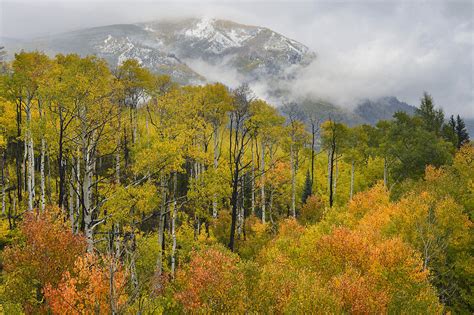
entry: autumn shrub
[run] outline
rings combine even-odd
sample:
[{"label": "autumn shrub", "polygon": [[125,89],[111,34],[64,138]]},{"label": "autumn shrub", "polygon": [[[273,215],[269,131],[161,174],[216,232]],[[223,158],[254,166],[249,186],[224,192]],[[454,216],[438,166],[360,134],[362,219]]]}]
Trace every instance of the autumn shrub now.
[{"label": "autumn shrub", "polygon": [[305,203],[302,207],[300,211],[299,220],[303,225],[314,224],[320,221],[324,214],[325,208],[325,204],[319,195],[312,195],[308,197]]},{"label": "autumn shrub", "polygon": [[361,231],[354,231],[347,228],[334,228],[327,234],[316,227],[310,229],[301,227],[292,219],[281,224],[279,233],[260,254],[257,260],[260,270],[256,292],[251,292],[252,296],[258,294],[261,302],[256,311],[266,313],[284,312],[293,313],[311,312],[315,310],[319,313],[351,313],[358,314],[381,313],[398,313],[408,310],[418,313],[436,313],[440,310],[435,291],[428,281],[429,272],[423,269],[420,255],[398,238],[383,240]]},{"label": "autumn shrub", "polygon": [[217,218],[212,220],[210,227],[211,231],[214,236],[219,242],[223,244],[227,244],[229,240],[230,229],[231,217],[230,211],[226,209],[222,209],[219,213]]},{"label": "autumn shrub", "polygon": [[103,314],[120,313],[127,302],[126,287],[127,276],[120,263],[114,258],[105,256],[99,257],[93,254],[88,254],[83,257],[78,257],[71,272],[66,271],[57,286],[53,286],[49,284],[45,285],[44,294],[48,304],[53,314]]},{"label": "autumn shrub", "polygon": [[264,246],[271,240],[272,234],[270,231],[270,225],[266,223],[264,224],[260,219],[255,216],[250,216],[245,219],[244,236],[236,240],[236,250],[240,256],[244,259],[251,259],[255,258]]},{"label": "autumn shrub", "polygon": [[80,235],[74,235],[64,222],[60,210],[56,208],[48,208],[45,212],[35,213],[37,212],[26,213],[20,225],[20,238],[13,246],[7,247],[3,253],[5,278],[5,288],[4,299],[8,301],[14,301],[30,311],[35,312],[42,302],[42,291],[47,283],[54,287],[58,285],[64,272],[72,271],[76,258],[85,253],[86,246],[84,237]]},{"label": "autumn shrub", "polygon": [[211,312],[217,313],[228,312],[241,313],[245,312],[247,303],[247,294],[245,283],[244,274],[240,268],[240,258],[221,246],[212,246],[193,253],[191,260],[188,265],[177,272],[175,299],[180,303],[186,311],[195,313],[200,312],[208,313]]},{"label": "autumn shrub", "polygon": [[473,284],[474,272],[473,268],[474,260],[471,254],[474,242],[474,238],[472,233],[473,223],[469,219],[463,208],[450,196],[443,198],[428,192],[423,192],[419,194],[410,194],[397,203],[396,207],[397,211],[393,213],[392,219],[387,226],[387,236],[397,235],[414,248],[421,254],[423,262],[422,268],[431,271],[430,280],[438,289],[442,301],[453,311],[464,309],[474,309],[474,304],[471,291]]}]

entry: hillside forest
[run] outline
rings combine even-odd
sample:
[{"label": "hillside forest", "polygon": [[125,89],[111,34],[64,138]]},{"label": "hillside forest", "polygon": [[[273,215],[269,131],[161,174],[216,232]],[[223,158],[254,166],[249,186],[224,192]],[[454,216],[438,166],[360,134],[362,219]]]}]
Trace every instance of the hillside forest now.
[{"label": "hillside forest", "polygon": [[9,62],[2,63],[0,72],[0,212],[0,314],[26,314],[286,313],[388,314],[474,313],[473,279],[474,148],[460,116],[447,117],[429,94],[420,92],[420,104],[414,116],[398,111],[392,119],[372,125],[348,126],[330,116],[319,117],[311,107],[296,103],[270,104],[256,97],[247,84],[231,89],[219,83],[196,86],[179,86],[166,76],[153,74],[132,59],[113,69],[102,59],[71,54],[51,58],[39,52],[20,52]]}]

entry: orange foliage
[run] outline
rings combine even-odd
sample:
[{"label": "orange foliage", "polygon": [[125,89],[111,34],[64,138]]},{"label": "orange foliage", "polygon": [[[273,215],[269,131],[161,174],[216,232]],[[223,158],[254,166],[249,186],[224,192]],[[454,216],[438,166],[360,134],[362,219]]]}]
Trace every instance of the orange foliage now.
[{"label": "orange foliage", "polygon": [[[51,309],[54,314],[110,314],[113,306],[115,313],[126,303],[127,297],[124,292],[126,281],[126,275],[119,264],[113,261],[109,258],[104,258],[104,264],[103,266],[96,255],[88,254],[83,257],[80,257],[76,260],[73,272],[66,271],[60,283],[55,287],[48,284],[45,288],[44,293],[48,303]],[[113,292],[110,287],[110,271],[111,265],[114,271],[113,280]]]},{"label": "orange foliage", "polygon": [[81,236],[72,234],[67,226],[58,215],[59,209],[50,209],[41,214],[27,213],[20,227],[21,232],[25,239],[24,244],[6,248],[4,254],[4,270],[10,272],[26,266],[31,272],[30,277],[37,280],[44,285],[47,282],[55,284],[60,280],[63,271],[72,269],[76,257],[85,251],[85,239]]},{"label": "orange foliage", "polygon": [[348,206],[348,210],[357,220],[361,218],[368,213],[373,212],[382,207],[389,205],[389,194],[387,190],[380,181],[379,183],[367,191],[356,194],[353,199]]},{"label": "orange foliage", "polygon": [[184,307],[187,311],[196,312],[244,312],[246,292],[244,282],[244,275],[239,269],[239,264],[240,260],[238,256],[223,249],[218,247],[211,247],[194,253],[190,262],[184,270],[180,270],[177,275],[178,288],[175,297]]},{"label": "orange foliage", "polygon": [[420,256],[407,245],[398,239],[379,241],[372,239],[362,232],[352,231],[345,228],[337,228],[329,235],[323,236],[316,244],[315,248],[310,254],[313,263],[321,271],[321,275],[330,281],[335,294],[340,295],[345,310],[354,313],[362,314],[373,313],[380,313],[398,307],[403,309],[419,300],[423,307],[429,307],[436,311],[438,306],[433,292],[428,282],[428,271],[423,270]]},{"label": "orange foliage", "polygon": [[363,276],[358,272],[350,268],[343,274],[332,279],[332,288],[339,296],[343,303],[343,308],[350,312],[352,314],[377,314],[386,313],[389,297],[387,293],[382,290],[376,290],[376,283],[369,277]]},{"label": "orange foliage", "polygon": [[312,195],[308,197],[305,204],[302,207],[300,211],[299,220],[304,224],[313,224],[319,222],[323,217],[325,209],[325,205],[320,196],[316,195]]},{"label": "orange foliage", "polygon": [[58,284],[62,276],[63,272],[72,270],[77,257],[85,252],[85,240],[82,236],[73,234],[64,222],[58,208],[49,208],[43,213],[26,213],[20,227],[21,234],[25,240],[11,247],[7,247],[3,253],[4,263],[4,269],[7,274],[15,278],[7,284],[6,289],[10,297],[22,304],[25,308],[33,310],[30,296],[34,295],[33,299],[39,298],[36,304],[40,303],[42,288],[48,283],[54,286]]}]

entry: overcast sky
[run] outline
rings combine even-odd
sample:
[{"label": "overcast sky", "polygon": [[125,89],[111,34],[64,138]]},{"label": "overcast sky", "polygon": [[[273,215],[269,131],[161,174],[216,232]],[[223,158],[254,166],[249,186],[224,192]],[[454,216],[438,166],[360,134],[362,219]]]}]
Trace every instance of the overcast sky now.
[{"label": "overcast sky", "polygon": [[474,119],[474,1],[377,1],[373,0],[319,1],[179,1],[151,1],[71,0],[67,1],[21,0],[14,1],[0,0],[0,33],[1,37],[27,38],[72,30],[86,27],[120,23],[131,23],[166,18],[194,16],[206,16],[233,20],[237,22],[268,27],[308,46],[318,55],[317,61],[313,63],[297,81],[299,91],[317,94],[343,105],[352,103],[358,99],[388,95],[393,95],[411,104],[417,105],[424,89],[433,95],[436,104],[443,107],[448,114],[457,113]]}]

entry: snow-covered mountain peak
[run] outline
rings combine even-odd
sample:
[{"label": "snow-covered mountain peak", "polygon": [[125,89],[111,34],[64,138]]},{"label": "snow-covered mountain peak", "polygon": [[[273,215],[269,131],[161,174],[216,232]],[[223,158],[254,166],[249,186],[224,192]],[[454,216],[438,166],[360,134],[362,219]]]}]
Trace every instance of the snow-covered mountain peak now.
[{"label": "snow-covered mountain peak", "polygon": [[[230,21],[212,18],[190,18],[186,19],[163,20],[134,24],[121,24],[90,28],[39,39],[19,48],[20,49],[42,49],[52,54],[74,52],[83,55],[94,54],[105,59],[114,66],[121,64],[124,60],[132,58],[154,71],[169,74],[177,81],[183,83],[194,83],[203,78],[192,70],[193,64],[206,63],[211,67],[218,67],[225,71],[235,73],[246,82],[253,81],[286,79],[295,75],[294,70],[305,66],[314,59],[314,54],[304,45],[264,27],[240,24]],[[201,67],[199,71],[208,71]],[[207,73],[201,73],[205,78]],[[190,79],[185,79],[188,74]]]}]

